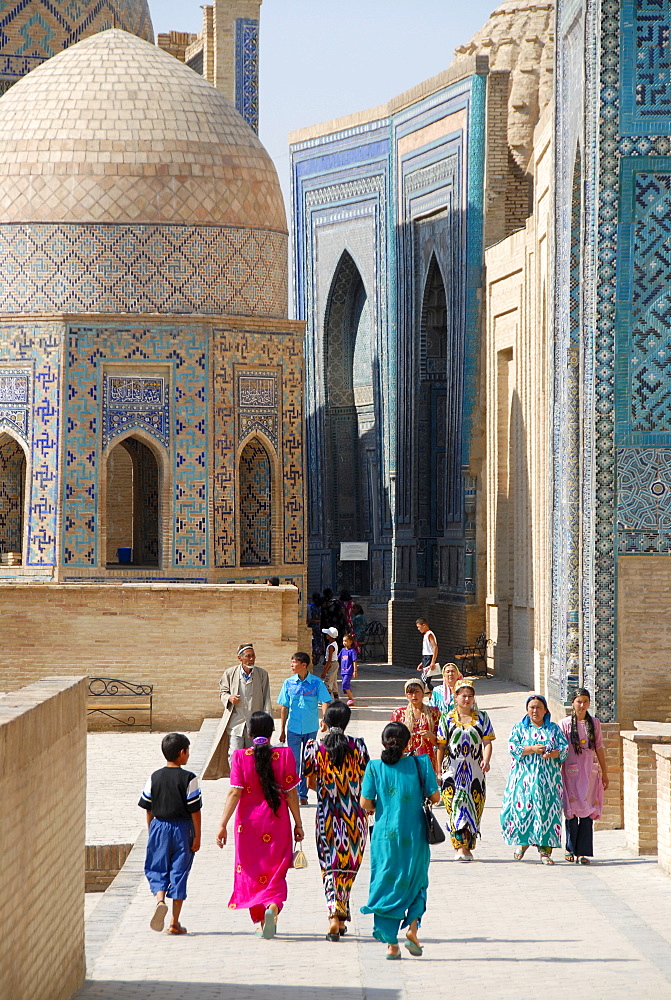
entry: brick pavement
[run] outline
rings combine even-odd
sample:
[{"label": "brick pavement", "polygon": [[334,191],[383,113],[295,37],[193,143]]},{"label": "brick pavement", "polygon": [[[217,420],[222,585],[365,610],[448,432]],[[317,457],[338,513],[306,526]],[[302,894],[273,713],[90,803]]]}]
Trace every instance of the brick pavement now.
[{"label": "brick pavement", "polygon": [[[325,941],[326,921],[314,840],[307,836],[308,870],[289,872],[289,899],[280,919],[278,936],[271,943],[254,938],[247,915],[227,910],[232,878],[233,846],[218,851],[213,839],[226,791],[226,781],[204,783],[203,847],[195,862],[182,918],[190,933],[184,939],[155,934],[147,927],[153,903],[142,874],[143,835],[117,880],[86,923],[89,978],[76,1000],[262,1000],[317,1000],[328,992],[329,1000],[423,1000],[430,993],[466,992],[473,997],[489,996],[495,1000],[562,1000],[568,991],[607,1000],[623,1000],[635,992],[671,997],[671,883],[651,858],[634,858],[625,851],[621,830],[596,833],[597,864],[588,869],[560,863],[553,868],[543,867],[531,853],[527,862],[515,863],[499,832],[498,811],[508,765],[506,739],[512,724],[522,716],[526,692],[518,686],[491,679],[478,682],[478,704],[490,711],[497,734],[477,862],[470,865],[454,865],[449,845],[433,848],[428,909],[422,929],[425,957],[388,964],[384,947],[371,938],[372,918],[357,912],[366,897],[369,870],[366,863],[354,888],[351,933],[337,946]],[[364,666],[358,688],[363,694],[350,731],[365,737],[373,753],[379,753],[379,732],[392,704],[397,704],[407,672]],[[202,757],[213,723],[206,723],[207,735],[194,747],[193,763]],[[314,816],[313,793],[306,815]]]}]

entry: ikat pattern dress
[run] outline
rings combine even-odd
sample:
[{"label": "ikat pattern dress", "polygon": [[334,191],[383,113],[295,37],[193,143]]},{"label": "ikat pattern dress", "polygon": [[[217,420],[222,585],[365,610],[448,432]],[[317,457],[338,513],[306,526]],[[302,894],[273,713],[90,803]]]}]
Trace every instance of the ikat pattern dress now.
[{"label": "ikat pattern dress", "polygon": [[304,772],[306,776],[315,775],[317,798],[316,823],[316,842],[329,916],[350,921],[350,896],[352,887],[362,861],[367,838],[368,824],[367,815],[359,803],[362,779],[369,760],[369,755],[364,740],[357,738],[347,738],[352,752],[347,756],[341,768],[334,768],[326,749],[314,740],[307,742],[304,753]]},{"label": "ikat pattern dress", "polygon": [[485,711],[472,710],[470,723],[462,725],[456,709],[442,715],[438,728],[438,745],[443,747],[444,751],[441,786],[441,796],[447,812],[449,832],[454,849],[475,847],[485,802],[486,790],[485,774],[482,770],[484,744],[495,739],[494,731],[488,715]]},{"label": "ikat pattern dress", "polygon": [[[527,717],[515,726],[510,734],[509,747],[512,763],[504,794],[500,818],[503,836],[507,844],[524,846],[530,844],[546,848],[561,847],[562,778],[561,765],[568,755],[568,742],[560,727],[551,721],[536,728]],[[522,755],[524,747],[541,743],[547,745],[548,750],[559,750],[559,757],[546,759],[539,754]]]}]

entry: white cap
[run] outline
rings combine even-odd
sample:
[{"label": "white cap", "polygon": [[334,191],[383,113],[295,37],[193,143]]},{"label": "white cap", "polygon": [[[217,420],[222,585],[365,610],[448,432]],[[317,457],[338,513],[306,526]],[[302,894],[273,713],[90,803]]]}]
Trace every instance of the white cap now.
[{"label": "white cap", "polygon": [[338,637],[338,631],[335,627],[331,626],[330,628],[322,629],[322,633],[328,635],[334,639]]}]

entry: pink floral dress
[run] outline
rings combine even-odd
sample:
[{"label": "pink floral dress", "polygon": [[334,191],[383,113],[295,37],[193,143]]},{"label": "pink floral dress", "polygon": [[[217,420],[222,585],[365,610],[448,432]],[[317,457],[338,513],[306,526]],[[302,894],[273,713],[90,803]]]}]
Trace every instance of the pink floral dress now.
[{"label": "pink floral dress", "polygon": [[[261,922],[266,908],[273,902],[280,911],[287,896],[286,873],[292,862],[293,842],[290,814],[284,794],[276,816],[265,800],[255,766],[252,748],[233,751],[231,766],[230,786],[243,789],[235,817],[235,868],[233,892],[228,905],[230,909],[249,908],[252,919],[255,923]],[[299,781],[293,752],[287,747],[274,747],[272,755],[273,770],[280,790],[287,792],[296,787]]]}]

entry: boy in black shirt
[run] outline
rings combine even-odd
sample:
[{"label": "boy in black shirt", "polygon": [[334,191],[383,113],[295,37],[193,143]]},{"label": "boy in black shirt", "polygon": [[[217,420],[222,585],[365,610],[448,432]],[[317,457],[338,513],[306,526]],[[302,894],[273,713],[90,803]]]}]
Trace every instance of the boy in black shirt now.
[{"label": "boy in black shirt", "polygon": [[147,810],[148,838],[145,865],[145,873],[157,901],[150,925],[153,930],[162,931],[168,908],[165,902],[166,894],[172,899],[172,918],[166,933],[183,935],[187,931],[179,922],[179,917],[186,894],[186,885],[194,854],[200,848],[202,799],[197,776],[190,771],[182,770],[182,766],[188,762],[190,742],[184,734],[170,733],[163,738],[161,746],[167,765],[153,773],[147,782],[137,805]]}]

